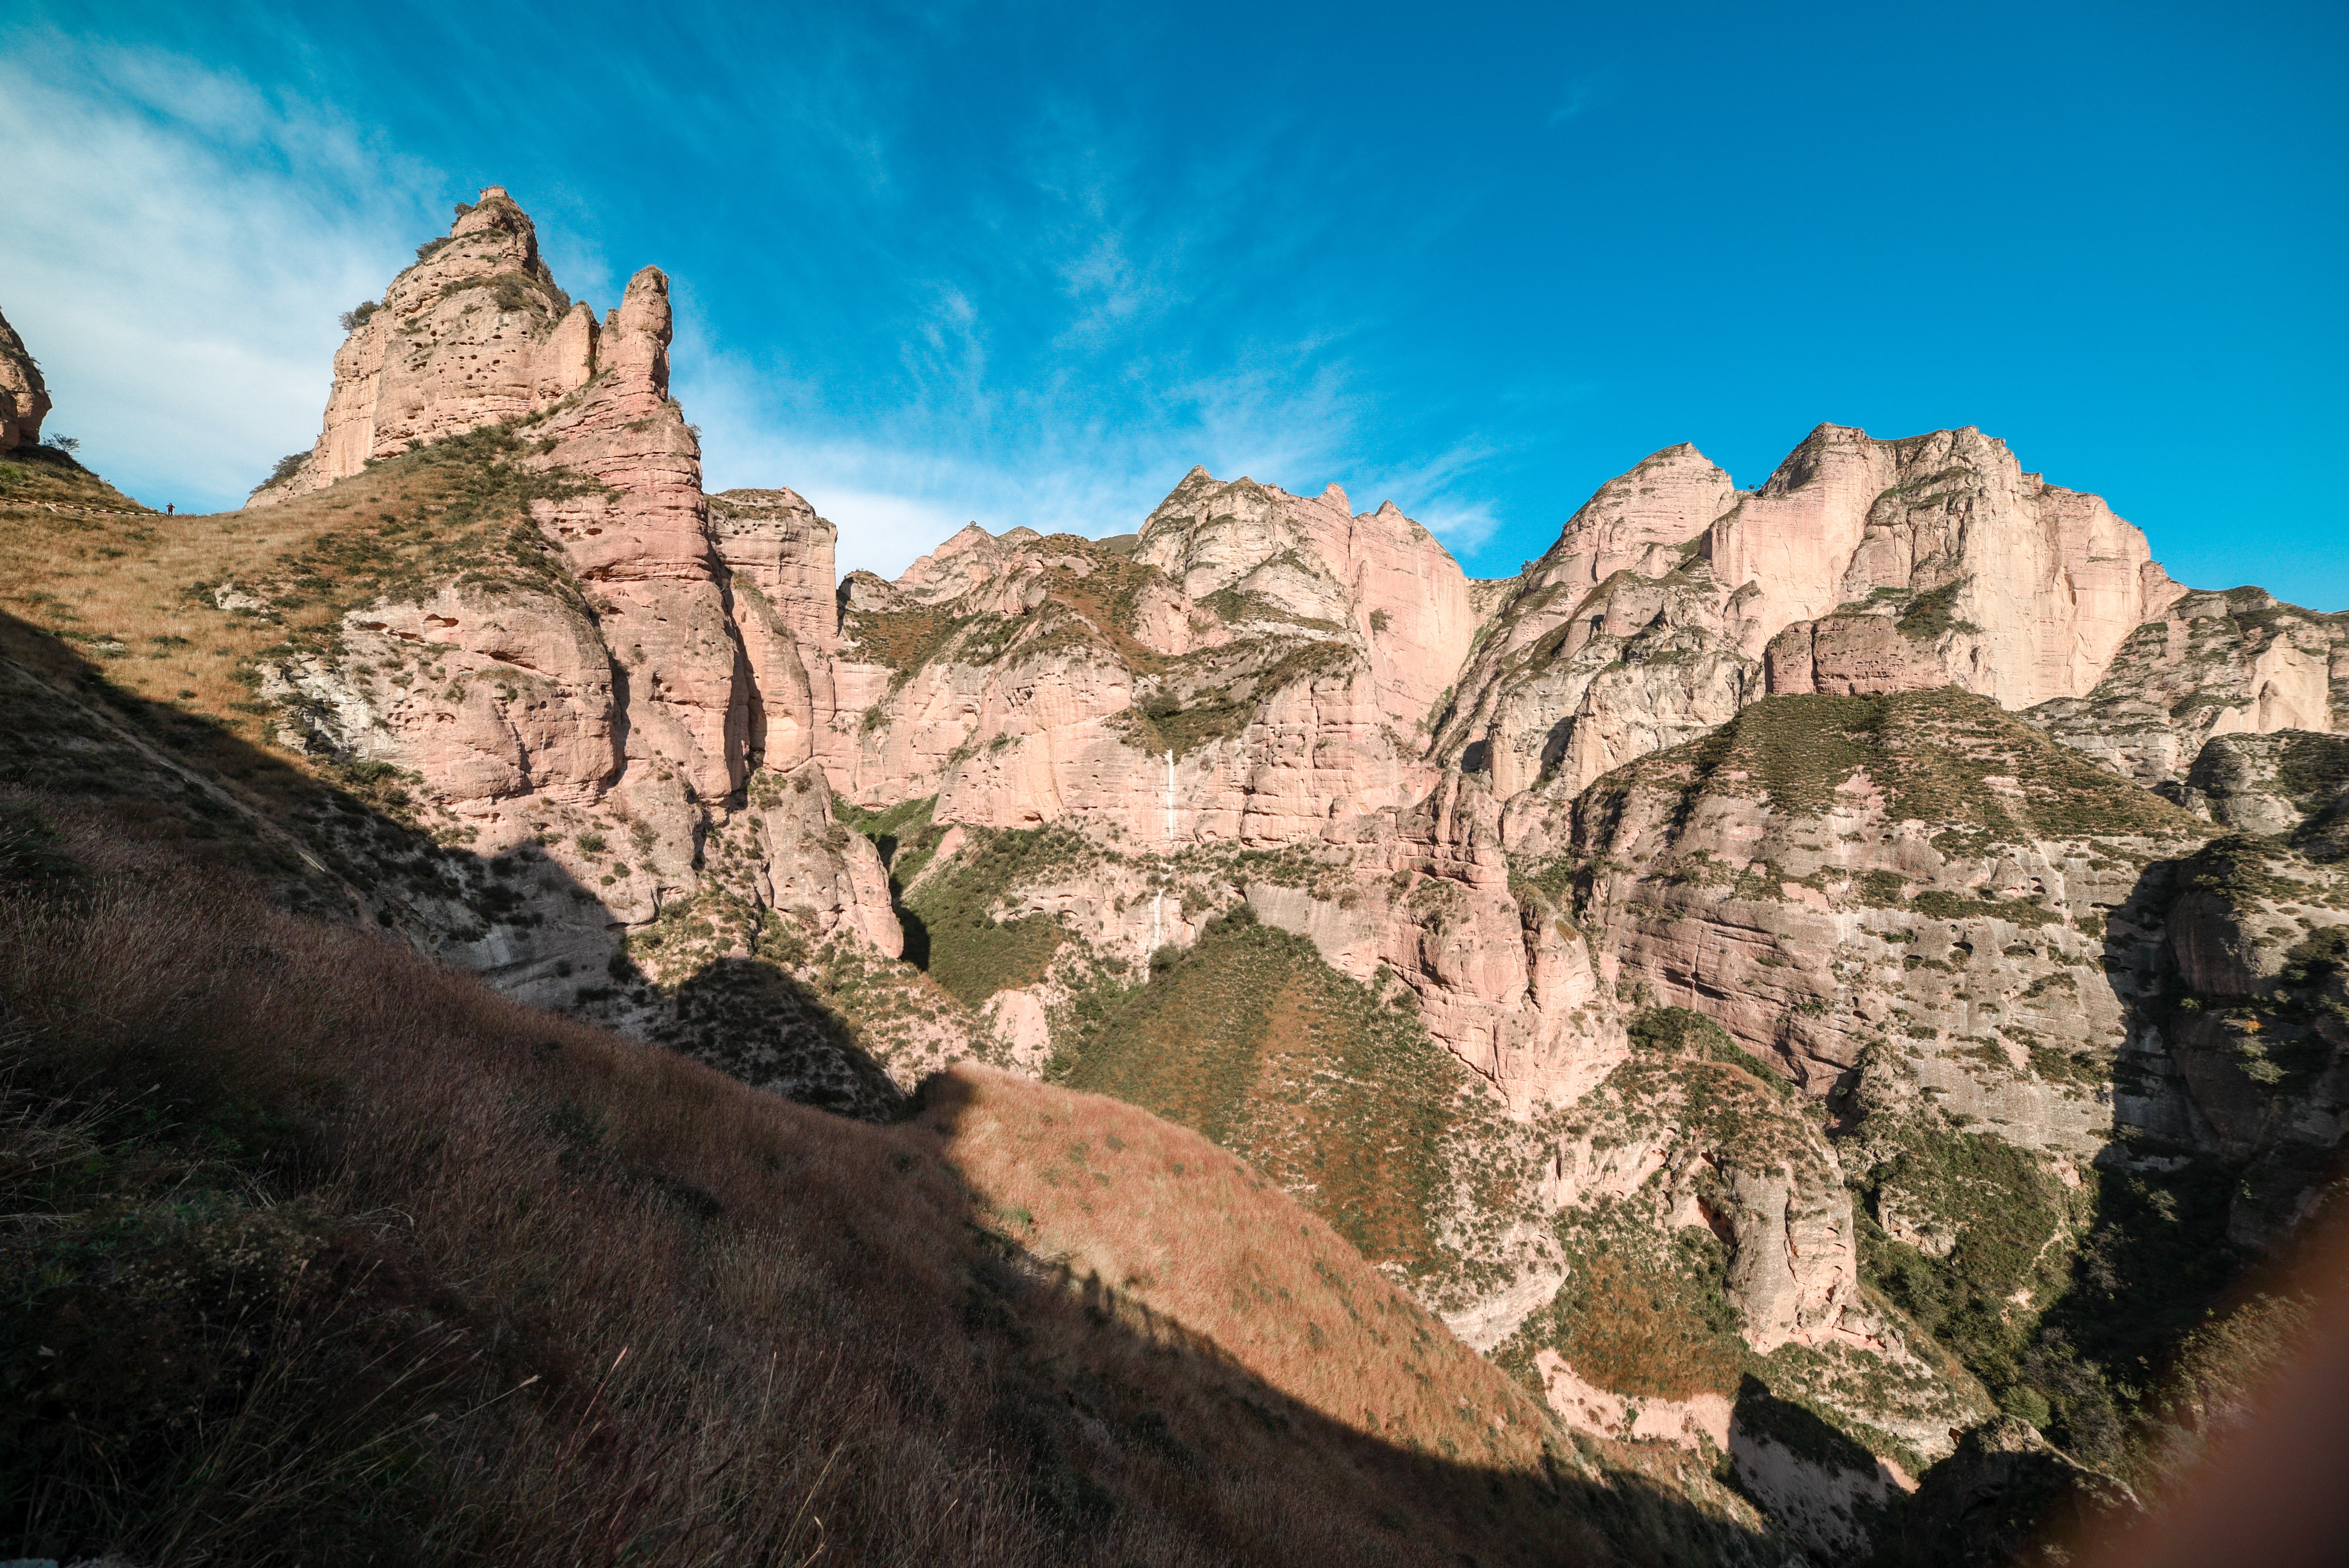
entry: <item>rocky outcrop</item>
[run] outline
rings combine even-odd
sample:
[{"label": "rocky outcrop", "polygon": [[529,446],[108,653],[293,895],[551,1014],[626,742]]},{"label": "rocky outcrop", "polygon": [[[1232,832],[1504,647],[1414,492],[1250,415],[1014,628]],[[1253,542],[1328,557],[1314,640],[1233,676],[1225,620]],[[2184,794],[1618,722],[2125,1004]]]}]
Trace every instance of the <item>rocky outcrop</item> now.
[{"label": "rocky outcrop", "polygon": [[1440,542],[1388,500],[1373,512],[1352,515],[1345,492],[1333,483],[1317,497],[1301,498],[1245,478],[1225,485],[1195,467],[1144,522],[1134,558],[1164,572],[1195,602],[1229,596],[1226,619],[1281,622],[1350,632],[1367,657],[1380,707],[1389,723],[1408,736],[1422,726],[1467,651],[1478,620],[1464,573]]},{"label": "rocky outcrop", "polygon": [[2256,587],[2217,593],[2185,593],[2129,634],[2116,652],[2103,679],[2085,694],[2036,706],[2028,716],[2058,740],[2147,786],[2175,788],[2213,737],[2297,730],[2323,734],[2349,731],[2349,614],[2323,614],[2282,603]]},{"label": "rocky outcrop", "polygon": [[[1251,485],[1236,488],[1277,515],[1264,526],[1282,541],[1284,565],[1236,589],[1215,563],[1238,526],[1227,513],[1208,515],[1195,551],[1164,509],[1132,555],[1072,537],[966,529],[891,585],[854,577],[846,586],[843,649],[833,666],[836,708],[822,754],[843,794],[875,805],[937,794],[940,818],[995,828],[1061,821],[1161,851],[1198,843],[1280,844],[1319,838],[1331,823],[1412,804],[1434,784],[1434,770],[1413,766],[1392,720],[1412,689],[1381,679],[1379,644],[1402,624],[1368,597],[1356,602],[1315,556],[1317,536],[1281,522],[1280,492]],[[1383,538],[1408,566],[1441,546],[1403,547],[1373,513],[1338,562],[1372,588],[1404,570],[1373,546]],[[1407,624],[1417,634],[1451,635],[1449,622],[1423,612]],[[1338,530],[1334,517],[1316,517],[1324,534]],[[1149,562],[1164,557],[1183,581]]]},{"label": "rocky outcrop", "polygon": [[1702,548],[1723,581],[1760,585],[1752,616],[1766,634],[1849,603],[1882,597],[1899,603],[1900,631],[1930,647],[1951,683],[2014,707],[2084,692],[2098,679],[2121,640],[2180,591],[2154,565],[2143,533],[2114,516],[2099,498],[2048,485],[2036,474],[2024,473],[2004,444],[1971,428],[1893,441],[1873,440],[1858,430],[1824,425],[1796,449],[1762,488],[1713,524]]},{"label": "rocky outcrop", "polygon": [[839,708],[833,661],[839,616],[833,583],[836,529],[794,491],[781,489],[767,490],[737,490],[709,498],[709,531],[724,571],[730,609],[749,665],[750,681],[747,742],[750,765],[792,769],[823,752]]},{"label": "rocky outcrop", "polygon": [[2312,845],[2323,826],[2349,812],[2349,737],[2288,731],[2268,734],[2240,732],[2217,735],[2204,744],[2187,777],[2181,799],[2188,809],[2231,830],[2253,837],[2298,836]]},{"label": "rocky outcrop", "polygon": [[2105,1146],[2110,1115],[2074,1061],[2109,1064],[2127,1030],[2105,960],[2105,915],[2128,901],[2147,864],[2189,851],[2209,832],[2189,816],[2071,756],[1985,700],[1943,692],[1868,698],[1774,698],[1742,712],[1717,738],[1641,761],[1566,804],[1522,797],[1503,819],[1503,838],[1515,856],[1584,866],[1580,919],[1600,934],[1599,966],[1610,982],[1716,1018],[1740,1044],[1822,1095],[1857,1066],[1870,1040],[1899,1039],[1951,1109],[1997,1125],[2028,1145],[2085,1160]]},{"label": "rocky outcrop", "polygon": [[[772,947],[805,957],[845,943],[885,966],[904,947],[887,878],[870,842],[832,822],[830,784],[815,758],[821,722],[831,719],[832,528],[789,490],[738,492],[713,506],[701,491],[698,444],[668,391],[669,285],[657,268],[642,269],[599,331],[583,312],[557,318],[527,217],[494,187],[392,289],[343,351],[326,428],[307,466],[266,496],[285,501],[411,448],[461,436],[481,446],[471,459],[522,471],[523,528],[496,563],[475,560],[419,592],[377,598],[264,671],[264,692],[283,704],[286,739],[317,755],[414,778],[446,830],[486,854],[545,861],[540,917],[521,926],[418,934],[527,1000],[576,1008],[728,1063],[750,1079],[852,1109],[872,1109],[892,1092],[849,1040],[787,985],[703,983]],[[939,1058],[926,1047],[895,1065],[907,1086]]]},{"label": "rocky outcrop", "polygon": [[287,476],[257,490],[247,505],[266,506],[326,487],[363,469],[367,463],[444,437],[540,412],[585,385],[598,367],[598,327],[591,309],[563,294],[539,253],[533,222],[502,187],[490,186],[460,211],[448,235],[419,249],[418,262],[395,278],[381,300],[357,307],[348,337],[337,353],[324,428],[307,459]]},{"label": "rocky outcrop", "polygon": [[2130,631],[2180,592],[2150,561],[2145,539],[2095,498],[2052,487],[2022,469],[2002,443],[1970,428],[1886,442],[1848,428],[1822,425],[1756,492],[1743,492],[1690,445],[1664,449],[1603,488],[1568,521],[1557,544],[1522,574],[1483,633],[1436,729],[1435,754],[1490,776],[1504,797],[1556,776],[1576,790],[1611,768],[1722,722],[1764,693],[1857,695],[1956,686],[2015,707],[2088,692]]},{"label": "rocky outcrop", "polygon": [[2290,732],[2277,737],[2223,736],[2209,742],[2189,797],[2236,830],[2148,876],[2113,925],[2137,962],[2137,1024],[2115,1085],[2116,1119],[2134,1136],[2115,1156],[2135,1166],[2158,1167],[2193,1156],[2209,1157],[2237,1172],[2225,1219],[2228,1238],[2248,1247],[2274,1247],[2313,1212],[2336,1172],[2344,1129],[2349,1129],[2349,740]]},{"label": "rocky outcrop", "polygon": [[14,328],[0,315],[0,453],[40,442],[42,423],[52,406],[38,366]]}]

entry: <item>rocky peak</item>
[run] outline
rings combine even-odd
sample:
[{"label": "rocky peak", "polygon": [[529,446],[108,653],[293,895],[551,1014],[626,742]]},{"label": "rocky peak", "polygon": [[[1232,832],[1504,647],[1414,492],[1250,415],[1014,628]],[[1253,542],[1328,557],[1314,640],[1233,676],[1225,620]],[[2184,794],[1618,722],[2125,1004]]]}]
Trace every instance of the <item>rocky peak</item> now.
[{"label": "rocky peak", "polygon": [[37,365],[13,327],[0,315],[0,453],[20,446],[38,444],[42,422],[52,406]]},{"label": "rocky peak", "polygon": [[641,375],[657,397],[667,397],[669,374],[667,349],[672,338],[673,324],[667,275],[658,267],[647,266],[638,271],[627,285],[622,303],[607,316],[598,365],[619,375]]},{"label": "rocky peak", "polygon": [[1587,591],[1619,570],[1632,570],[1651,577],[1661,577],[1684,559],[1681,547],[1700,537],[1729,507],[1736,490],[1728,474],[1704,458],[1692,444],[1684,442],[1651,455],[1624,475],[1602,486],[1568,521],[1556,543],[1523,579],[1526,593],[1561,590]]},{"label": "rocky peak", "polygon": [[[348,336],[338,354],[323,428],[312,450],[290,474],[262,486],[247,504],[265,506],[315,490],[415,445],[543,411],[584,387],[598,369],[598,333],[593,311],[563,294],[539,253],[533,222],[502,188],[484,188],[477,203],[460,206],[448,235],[419,248],[417,261],[396,277],[380,300],[355,307]],[[625,340],[615,350],[646,366],[659,396],[666,397],[668,325],[665,279],[651,268],[631,282],[628,299],[612,319]]]},{"label": "rocky peak", "polygon": [[973,521],[907,568],[893,584],[901,594],[919,603],[936,603],[965,595],[996,575],[1007,553],[992,534]]},{"label": "rocky peak", "polygon": [[1195,466],[1150,516],[1141,531],[1133,557],[1164,572],[1195,602],[1227,595],[1226,607],[1257,611],[1268,624],[1286,621],[1293,630],[1349,636],[1367,651],[1386,722],[1405,734],[1421,726],[1465,655],[1478,622],[1464,575],[1440,542],[1388,500],[1371,513],[1352,514],[1345,490],[1334,482],[1310,499],[1244,477],[1225,485]]},{"label": "rocky peak", "polygon": [[2004,444],[1971,427],[1885,441],[1853,428],[1821,424],[1753,492],[1743,491],[1686,443],[1653,454],[1579,508],[1555,546],[1506,590],[1435,732],[1435,754],[1485,770],[1504,795],[1547,779],[1576,789],[1612,767],[1721,723],[1764,694],[1868,695],[1958,686],[2015,707],[2084,696],[2103,677],[2127,636],[2182,593],[2152,562],[2146,538],[2096,499],[2023,472]]}]

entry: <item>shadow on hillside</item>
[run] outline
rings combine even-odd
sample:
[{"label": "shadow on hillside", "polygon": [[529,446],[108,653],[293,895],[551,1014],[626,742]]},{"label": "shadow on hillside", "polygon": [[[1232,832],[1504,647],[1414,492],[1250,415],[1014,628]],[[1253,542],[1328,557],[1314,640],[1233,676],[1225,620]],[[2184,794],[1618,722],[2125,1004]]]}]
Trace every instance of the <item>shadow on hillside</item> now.
[{"label": "shadow on hillside", "polygon": [[[753,1084],[830,1110],[884,1120],[901,1113],[904,1098],[845,1020],[809,985],[765,960],[716,959],[664,994],[651,984],[618,941],[622,925],[598,894],[530,845],[493,857],[440,841],[409,822],[409,802],[394,770],[378,766],[296,769],[214,718],[138,695],[58,638],[0,611],[0,779],[105,810],[126,835],[258,880],[276,902],[297,913],[373,923],[484,977],[517,999],[658,1040]],[[452,952],[451,933],[475,938]],[[250,710],[264,719],[275,711],[255,702]]]},{"label": "shadow on hillside", "polygon": [[[1,1524],[0,1554],[167,1560],[189,1539],[211,1560],[386,1561],[496,1561],[524,1568],[585,1562],[809,1562],[803,1514],[817,1493],[837,1561],[1116,1563],[1565,1564],[1777,1559],[1770,1542],[1690,1506],[1661,1477],[1502,1472],[1368,1439],[1252,1377],[1200,1339],[990,1235],[970,1193],[926,1159],[923,1128],[871,1129],[774,1106],[713,1075],[491,997],[474,983],[341,923],[282,920],[235,881],[125,847],[79,810],[53,846],[62,876],[26,877],[24,857],[0,851],[0,925],[10,953],[0,1003],[38,1067],[0,1083],[40,1123],[67,1126],[120,1094],[154,1100],[119,1130],[135,1141],[45,1181],[39,1202],[61,1214],[127,1201],[122,1172],[202,1165],[269,1213],[299,1213],[332,1239],[262,1315],[215,1309],[263,1283],[239,1226],[110,1230],[111,1262],[93,1274],[69,1225],[40,1228],[0,1259],[18,1316],[0,1350],[15,1397],[0,1411],[0,1491],[36,1505]],[[233,1486],[198,1487],[206,1425],[238,1436]],[[568,1475],[589,1417],[601,1437],[561,1514],[546,1514],[548,1470]],[[141,1289],[140,1266],[151,1248],[201,1288]],[[169,1397],[112,1368],[135,1350]],[[360,1460],[389,1437],[401,1445],[397,1470]],[[981,1515],[981,1533],[957,1551],[955,1512]],[[75,922],[42,917],[48,897],[76,899]],[[950,1093],[925,1100],[926,1119],[954,1120]],[[503,1547],[481,1558],[462,1544],[504,1532]],[[389,1203],[401,1224],[360,1222]]]},{"label": "shadow on hillside", "polygon": [[[1607,1449],[1558,1428],[1557,1441],[1574,1443],[1585,1462],[1602,1468],[1604,1481],[1577,1472],[1562,1449],[1543,1452],[1539,1470],[1498,1470],[1392,1441],[1304,1403],[1250,1371],[1215,1342],[1092,1271],[1081,1274],[1065,1261],[1006,1245],[1002,1266],[981,1280],[984,1290],[1010,1311],[1036,1296],[1058,1295],[1078,1303],[1093,1331],[1119,1351],[1103,1358],[1112,1367],[1177,1363],[1206,1387],[1218,1425],[1257,1440],[1342,1457],[1342,1469],[1378,1495],[1410,1499],[1411,1508],[1381,1511],[1378,1522],[1395,1535],[1400,1561],[1415,1560],[1405,1542],[1443,1545],[1446,1563],[1593,1563],[1609,1559],[1640,1563],[1775,1563],[1786,1555],[1785,1544],[1692,1504],[1665,1472],[1682,1457],[1675,1452],[1656,1475],[1606,1460]],[[1148,1388],[1103,1380],[1088,1388],[1073,1408],[1123,1437],[1166,1430],[1147,1400]],[[919,1086],[908,1116],[952,1145],[978,1103],[972,1081],[939,1073]],[[971,1222],[991,1233],[1001,1222],[987,1192],[974,1190]],[[1424,1379],[1427,1374],[1398,1347],[1394,1375]],[[1160,1456],[1189,1468],[1199,1457],[1159,1446]]]},{"label": "shadow on hillside", "polygon": [[2201,954],[2204,967],[2237,971],[2250,990],[2253,950],[2292,939],[2284,927],[2255,934],[2257,900],[2276,891],[2268,862],[2323,830],[2316,813],[2287,840],[2220,835],[2184,858],[2150,863],[2108,921],[2102,959],[2120,997],[2126,1041],[2113,1072],[2112,1144],[2096,1166],[2097,1212],[2073,1292],[2048,1317],[2107,1365],[2162,1365],[2170,1350],[2292,1233],[2312,1192],[2340,1173],[2344,1149],[2304,1112],[2349,1048],[2349,1033],[2327,992],[2336,965],[2317,949],[2323,928],[2283,954],[2280,983],[2260,995],[2198,995],[2179,960],[2180,944]]},{"label": "shadow on hillside", "polygon": [[[1243,1432],[1275,1477],[1302,1450],[1288,1472],[1344,1493],[1349,1508],[1372,1497],[1378,1550],[1323,1561],[1564,1563],[1773,1561],[1775,1543],[1692,1505],[1663,1477],[1610,1469],[1602,1481],[1554,1464],[1537,1474],[1503,1472],[1392,1444],[1303,1405],[1243,1370],[1210,1343],[1134,1303],[1109,1284],[1005,1244],[973,1275],[971,1300],[939,1306],[1027,1354],[1023,1316],[1071,1301],[1090,1326],[1099,1364],[1150,1368],[1184,1400],[1210,1402],[1216,1427],[1169,1428],[1149,1377],[1109,1379],[1039,1366],[1025,1376],[1057,1391],[997,1404],[990,1442],[1023,1467],[1030,1508],[1075,1543],[1116,1510],[1115,1496],[1217,1496],[1233,1483],[1195,1449],[1202,1430]],[[222,922],[234,924],[238,888],[256,886],[274,903],[347,930],[400,928],[399,902],[429,896],[461,903],[489,926],[530,934],[531,897],[502,861],[444,846],[400,820],[389,782],[362,775],[334,782],[293,768],[218,723],[129,693],[74,651],[21,621],[0,614],[0,779],[103,819],[106,833],[165,850],[222,875]],[[708,966],[678,991],[680,1010],[707,1025],[789,1004],[856,1075],[881,1076],[830,1008],[772,966],[727,960]],[[723,1212],[725,1186],[702,1169],[698,1150],[678,1150],[620,1170],[618,1191],[686,1193],[696,1224]],[[479,1075],[483,1094],[547,1094],[537,1078],[566,1072],[570,1053],[544,1044],[457,1066]],[[537,890],[581,911],[580,926],[601,929],[610,916],[594,894],[567,877]],[[951,1086],[933,1086],[916,1104],[920,1117],[950,1129],[958,1113]],[[387,1007],[414,1005],[443,982],[420,975],[405,988],[375,982]],[[854,1183],[884,1209],[902,1163],[886,1168],[876,1165]],[[65,1527],[40,1543],[53,1556],[97,1544]],[[580,980],[625,986],[622,964]],[[250,1035],[265,1041],[277,1018],[257,1012]],[[231,989],[242,983],[232,963],[212,971]],[[401,885],[397,900],[367,892],[388,879]],[[171,1330],[199,1336],[211,1330],[192,1320]],[[981,1231],[992,1216],[972,1210],[966,1222]],[[135,1475],[118,1478],[127,1500],[140,1483]],[[543,880],[557,870],[540,860],[532,873]],[[424,931],[402,932],[429,953]],[[871,1397],[898,1401],[894,1386]]]},{"label": "shadow on hillside", "polygon": [[[2188,1337],[2251,1292],[2266,1272],[2240,1236],[2292,1207],[2306,1184],[2324,1179],[2331,1151],[2296,1159],[2288,1144],[2291,1118],[2277,1116],[2270,1089],[2293,1088],[2289,1073],[2266,1085],[2246,1073],[2226,1016],[2243,998],[2195,998],[2185,986],[2171,943],[2181,924],[2223,918],[2209,888],[2226,884],[2243,841],[2220,839],[2190,856],[2146,865],[2126,898],[2108,912],[2099,957],[2119,1002],[2125,1039],[2109,1069],[2112,1143],[2083,1176],[2089,1187],[2087,1223],[2075,1248],[2064,1291],[2032,1323],[2012,1329],[1982,1304],[1962,1301],[1970,1284],[1961,1272],[1942,1339],[1988,1382],[2002,1408],[2035,1426],[2059,1449],[1985,1441],[1986,1427],[1935,1468],[1899,1523],[1904,1562],[2009,1560],[2048,1538],[2094,1535],[2137,1510],[2111,1479],[2145,1460],[2155,1399]],[[2044,1076],[2095,1085],[2108,1068],[2093,1056],[2033,1063]],[[2291,1024],[2261,1031],[2288,1055]],[[2211,1154],[2213,1145],[2245,1151],[2235,1159]]]}]

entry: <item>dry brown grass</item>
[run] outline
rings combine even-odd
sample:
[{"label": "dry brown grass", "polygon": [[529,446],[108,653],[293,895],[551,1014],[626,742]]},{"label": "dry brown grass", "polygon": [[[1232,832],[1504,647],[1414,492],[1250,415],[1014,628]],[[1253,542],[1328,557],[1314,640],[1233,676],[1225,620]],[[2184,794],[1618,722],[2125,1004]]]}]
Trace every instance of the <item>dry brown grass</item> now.
[{"label": "dry brown grass", "polygon": [[283,632],[254,617],[230,614],[190,589],[231,579],[249,583],[288,552],[299,551],[330,531],[354,526],[361,504],[414,505],[414,477],[379,486],[362,476],[274,509],[194,516],[63,514],[40,509],[14,494],[0,494],[0,606],[104,661],[109,679],[141,696],[212,716],[252,743],[274,745],[271,730],[252,709],[253,693],[240,673]]},{"label": "dry brown grass", "polygon": [[[239,887],[129,842],[109,822],[32,799],[67,835],[45,844],[18,799],[0,836],[0,1553],[121,1551],[138,1563],[1542,1563],[1718,1560],[1753,1544],[1691,1476],[1542,1470],[1528,1408],[1280,1196],[1202,1141],[1111,1102],[978,1078],[944,1085],[917,1123],[872,1128],[772,1099],[676,1057],[519,1006],[385,940],[278,913]],[[1097,1136],[1105,1186],[1046,1181]],[[1049,1230],[1067,1242],[1021,1245],[1003,1230]],[[1364,1436],[1400,1422],[1415,1447]],[[1034,1225],[1005,1223],[1024,1193]]]},{"label": "dry brown grass", "polygon": [[997,1221],[1030,1250],[1061,1265],[1104,1309],[1138,1308],[1137,1322],[1171,1324],[1208,1342],[1270,1387],[1340,1423],[1404,1447],[1531,1474],[1554,1462],[1561,1435],[1544,1408],[1371,1267],[1344,1239],[1243,1162],[1201,1136],[1107,1096],[1075,1093],[983,1068],[960,1067],[925,1093],[946,1109],[919,1119],[952,1129],[946,1154],[992,1203]]},{"label": "dry brown grass", "polygon": [[[64,478],[44,470],[16,483],[8,470],[31,467],[0,459],[0,607],[75,646],[104,668],[109,680],[134,695],[212,718],[234,736],[299,769],[305,759],[279,747],[269,712],[255,696],[253,670],[263,653],[288,641],[316,636],[337,621],[351,590],[364,593],[398,567],[440,553],[461,553],[481,530],[521,521],[520,508],[484,477],[501,456],[497,430],[425,448],[275,507],[205,515],[56,511],[40,503],[66,498],[114,506],[135,506],[92,474]],[[225,582],[271,602],[266,614],[222,610],[213,593]]]}]

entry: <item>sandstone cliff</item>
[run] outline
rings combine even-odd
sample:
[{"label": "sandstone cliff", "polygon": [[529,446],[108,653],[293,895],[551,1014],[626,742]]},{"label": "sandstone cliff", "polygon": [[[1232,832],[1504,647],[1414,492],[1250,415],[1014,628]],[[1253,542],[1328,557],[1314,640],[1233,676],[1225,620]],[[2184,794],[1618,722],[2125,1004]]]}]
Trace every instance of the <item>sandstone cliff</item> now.
[{"label": "sandstone cliff", "polygon": [[37,365],[13,327],[0,315],[0,452],[6,452],[23,445],[36,445],[40,440],[42,422],[52,406]]},{"label": "sandstone cliff", "polygon": [[2176,789],[2212,737],[2298,730],[2323,734],[2349,730],[2349,614],[2322,614],[2281,603],[2260,588],[2240,588],[2220,593],[2185,593],[2134,630],[2116,651],[2103,679],[2088,692],[2039,705],[2028,716],[2057,739],[2144,785]]},{"label": "sandstone cliff", "polygon": [[[867,1109],[896,1093],[866,1058],[895,1054],[901,1088],[941,1058],[918,1024],[865,1036],[838,1027],[802,990],[739,982],[761,944],[816,952],[844,942],[886,965],[904,941],[873,846],[831,820],[832,790],[812,759],[830,611],[832,529],[790,491],[740,492],[714,505],[701,493],[698,442],[668,392],[667,279],[646,267],[599,329],[582,306],[564,311],[522,211],[495,187],[389,289],[339,356],[326,427],[308,465],[255,501],[290,505],[312,490],[372,480],[367,465],[405,459],[450,476],[423,521],[479,511],[476,531],[423,552],[264,669],[264,689],[285,705],[286,739],[326,758],[415,779],[446,832],[492,857],[541,866],[532,923],[484,931],[465,921],[421,935],[526,999],[574,1008],[669,1040],[774,1088]],[[270,614],[283,585],[263,583],[253,613]],[[379,540],[409,526],[388,511]]]},{"label": "sandstone cliff", "polygon": [[533,413],[584,386],[597,369],[597,326],[591,308],[563,294],[538,253],[533,224],[501,186],[483,189],[476,203],[461,207],[449,235],[419,248],[417,263],[396,276],[380,302],[366,302],[351,314],[356,319],[335,361],[335,378],[321,433],[307,459],[295,472],[256,491],[249,505],[272,505],[360,472],[367,463],[439,438]]},{"label": "sandstone cliff", "polygon": [[2002,443],[1970,428],[1887,442],[1847,428],[1822,425],[1750,494],[1687,444],[1661,451],[1603,488],[1568,521],[1557,544],[1521,575],[1485,631],[1437,727],[1437,754],[1489,775],[1504,797],[1557,774],[1576,789],[1614,767],[1720,723],[1764,692],[1848,695],[1959,686],[2014,707],[2087,693],[2132,630],[2180,593],[2151,562],[2145,538],[2095,498],[2051,486],[2022,469]]}]

